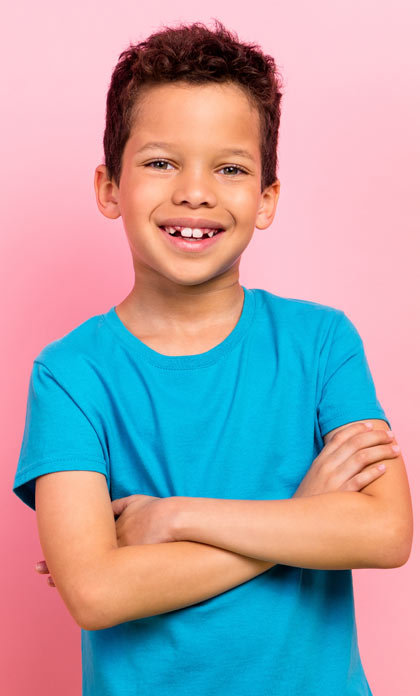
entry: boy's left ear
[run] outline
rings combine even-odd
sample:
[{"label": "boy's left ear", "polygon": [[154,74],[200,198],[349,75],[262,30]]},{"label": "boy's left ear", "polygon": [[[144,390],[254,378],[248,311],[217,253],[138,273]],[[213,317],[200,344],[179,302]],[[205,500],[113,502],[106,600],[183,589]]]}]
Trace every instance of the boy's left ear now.
[{"label": "boy's left ear", "polygon": [[255,226],[259,229],[265,229],[269,227],[275,215],[278,200],[280,191],[280,182],[277,178],[273,183],[264,190],[261,195],[261,202],[257,214]]}]

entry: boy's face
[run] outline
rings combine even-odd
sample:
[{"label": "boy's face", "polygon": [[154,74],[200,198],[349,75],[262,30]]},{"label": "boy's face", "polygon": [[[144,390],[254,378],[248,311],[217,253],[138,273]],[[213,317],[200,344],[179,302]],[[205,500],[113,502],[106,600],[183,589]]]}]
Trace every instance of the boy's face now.
[{"label": "boy's face", "polygon": [[[259,113],[251,107],[246,96],[237,85],[211,83],[203,86],[175,83],[150,87],[141,98],[131,132],[123,153],[120,183],[119,187],[108,179],[105,165],[98,165],[95,174],[95,186],[99,210],[109,218],[121,216],[132,253],[136,277],[140,282],[160,276],[178,285],[196,285],[232,275],[237,278],[241,254],[250,242],[255,226],[264,229],[272,223],[278,199],[280,184],[278,180],[261,194],[261,162],[259,146]],[[181,248],[160,226],[166,219],[174,217],[204,218],[221,224],[226,230],[211,239],[212,243],[202,248]],[[248,151],[249,157],[231,153],[228,149],[242,149]],[[144,149],[147,143],[158,141],[167,145]]]}]

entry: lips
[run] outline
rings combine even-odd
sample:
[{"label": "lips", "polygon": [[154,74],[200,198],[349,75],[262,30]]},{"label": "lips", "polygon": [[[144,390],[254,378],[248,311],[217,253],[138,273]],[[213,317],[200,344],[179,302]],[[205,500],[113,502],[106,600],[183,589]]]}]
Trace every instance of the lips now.
[{"label": "lips", "polygon": [[[204,251],[209,247],[219,243],[222,235],[213,233],[212,237],[205,236],[201,237],[185,237],[179,234],[177,236],[166,231],[164,227],[159,227],[165,239],[165,243],[169,244],[172,248],[185,253],[186,252],[194,254],[194,253]],[[220,230],[221,232],[225,232],[225,230]]]}]

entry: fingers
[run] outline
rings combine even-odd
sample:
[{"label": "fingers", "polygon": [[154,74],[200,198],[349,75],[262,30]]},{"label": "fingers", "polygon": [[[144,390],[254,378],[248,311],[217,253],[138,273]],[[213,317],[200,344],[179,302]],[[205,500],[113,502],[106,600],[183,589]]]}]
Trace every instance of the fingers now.
[{"label": "fingers", "polygon": [[329,452],[333,452],[345,442],[357,434],[364,433],[380,432],[373,430],[373,426],[369,427],[365,424],[368,423],[364,421],[360,422],[351,423],[337,431],[325,446],[325,450],[327,447]]},{"label": "fingers", "polygon": [[339,466],[339,474],[344,480],[345,490],[359,490],[364,487],[369,483],[385,473],[386,469],[380,470],[378,465],[383,465],[383,460],[389,460],[399,456],[400,452],[394,450],[395,442],[392,436],[388,436],[386,432],[382,429],[367,433],[360,433],[354,436],[344,443],[334,456],[336,460],[347,455],[347,458]]},{"label": "fingers", "polygon": [[393,435],[389,435],[385,429],[367,429],[365,422],[357,422],[336,432],[320,454],[320,460],[321,466],[333,483],[334,490],[359,490],[384,473],[386,469],[380,471],[377,466],[384,460],[391,459],[399,456],[400,452],[393,449],[396,444]]},{"label": "fingers", "polygon": [[49,573],[49,570],[45,561],[46,560],[44,560],[37,562],[37,564],[35,566],[35,570],[40,573],[42,574]]},{"label": "fingers", "polygon": [[[370,448],[374,449],[374,445],[385,444],[390,444],[391,446],[396,444],[393,435],[388,435],[388,431],[384,429],[367,430],[363,424],[358,424],[360,428],[348,429],[348,435],[342,436],[346,429],[337,432],[331,439],[324,448],[329,456],[334,452],[334,458],[338,457],[346,459],[358,452]],[[366,463],[372,463],[375,459],[369,459],[370,454],[359,455],[361,459],[367,457]],[[377,450],[372,454],[379,455],[377,460],[380,459],[381,452]],[[393,451],[388,448],[381,451],[388,453]]]},{"label": "fingers", "polygon": [[393,435],[388,435],[387,431],[381,429],[370,432],[358,433],[343,443],[340,449],[340,454],[352,459],[353,463],[358,465],[358,470],[369,464],[380,461],[383,459],[393,458],[400,455],[399,449],[395,450],[396,444]]},{"label": "fingers", "polygon": [[[48,574],[49,570],[45,561],[46,560],[43,560],[36,563],[35,568],[36,571],[41,574]],[[54,582],[52,576],[48,576],[47,581],[48,585],[52,587],[56,587]]]},{"label": "fingers", "polygon": [[374,464],[366,467],[360,472],[353,477],[344,488],[345,490],[358,491],[362,491],[365,487],[384,474],[387,468],[380,470],[378,464]]},{"label": "fingers", "polygon": [[382,460],[395,458],[400,455],[400,451],[394,451],[395,443],[381,444],[374,446],[367,447],[363,449],[359,449],[350,456],[350,458],[355,466],[357,466],[357,470],[360,470],[369,464],[378,463]]}]

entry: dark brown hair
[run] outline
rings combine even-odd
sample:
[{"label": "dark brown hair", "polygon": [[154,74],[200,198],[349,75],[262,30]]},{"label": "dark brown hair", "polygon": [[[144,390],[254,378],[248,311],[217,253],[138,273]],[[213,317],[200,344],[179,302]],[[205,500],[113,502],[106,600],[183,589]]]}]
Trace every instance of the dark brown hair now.
[{"label": "dark brown hair", "polygon": [[179,81],[200,85],[211,82],[236,84],[241,87],[260,117],[260,150],[262,166],[261,181],[261,192],[277,179],[277,146],[283,81],[272,56],[263,54],[258,45],[240,42],[236,33],[228,31],[217,18],[214,32],[201,22],[190,24],[181,24],[175,27],[164,26],[162,30],[150,35],[145,41],[132,45],[120,54],[118,62],[113,71],[106,101],[106,123],[103,140],[105,163],[110,178],[119,186],[123,153],[135,116],[135,108],[146,87]]}]

